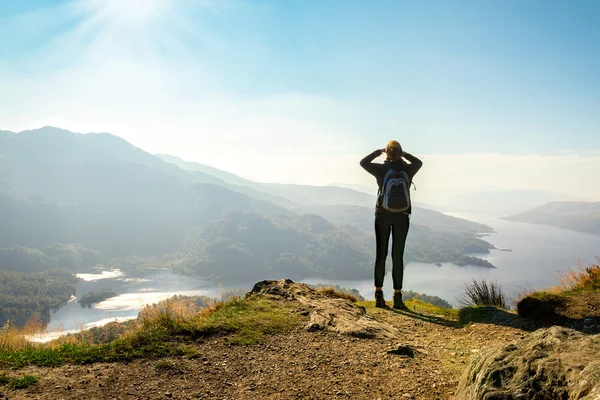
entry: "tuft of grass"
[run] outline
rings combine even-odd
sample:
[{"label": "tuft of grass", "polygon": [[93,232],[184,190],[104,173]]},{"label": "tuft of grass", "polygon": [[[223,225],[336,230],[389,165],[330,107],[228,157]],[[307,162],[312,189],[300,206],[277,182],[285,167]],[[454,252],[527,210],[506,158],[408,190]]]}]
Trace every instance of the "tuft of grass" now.
[{"label": "tuft of grass", "polygon": [[37,344],[26,341],[15,346],[11,345],[0,346],[0,367],[9,367],[16,368],[31,364],[41,366],[58,366],[66,363],[79,364],[87,364],[97,362],[110,362],[130,360],[138,358],[159,358],[168,356],[199,357],[199,352],[192,346],[181,345],[181,339],[186,337],[199,338],[217,335],[227,335],[229,344],[249,345],[261,343],[267,335],[286,332],[298,325],[300,316],[291,312],[291,307],[274,301],[253,297],[245,299],[235,298],[225,303],[216,301],[212,306],[198,310],[185,302],[181,304],[170,302],[148,307],[141,311],[138,319],[133,326],[120,337],[112,342],[103,344],[93,344],[84,342],[85,335],[66,337],[48,344]]},{"label": "tuft of grass", "polygon": [[358,302],[363,302],[367,300],[359,293],[357,289],[350,289],[341,287],[337,285],[313,284],[307,284],[307,286],[314,290],[318,293],[322,294],[328,297],[345,299],[355,303]]},{"label": "tuft of grass", "polygon": [[185,373],[185,368],[181,365],[176,363],[176,362],[169,360],[159,360],[155,365],[156,370],[167,373],[172,374],[181,374]]},{"label": "tuft of grass", "polygon": [[559,274],[558,280],[560,285],[551,288],[550,292],[561,292],[565,294],[569,294],[578,293],[586,291],[596,291],[600,290],[600,257],[596,257],[596,262],[590,266],[585,266],[580,260],[578,263],[578,268],[575,270],[569,268],[568,272]]},{"label": "tuft of grass", "polygon": [[460,301],[466,307],[484,306],[497,307],[504,309],[508,308],[505,295],[503,293],[500,285],[496,282],[488,282],[485,280],[478,281],[474,279],[469,283],[465,283],[465,293]]},{"label": "tuft of grass", "polygon": [[316,292],[331,298],[338,298],[348,300],[354,303],[356,303],[360,301],[358,297],[352,294],[339,291],[335,290],[335,288],[333,287],[324,287],[322,288],[316,289]]},{"label": "tuft of grass", "polygon": [[195,359],[200,357],[201,355],[197,348],[192,345],[179,345],[176,350],[176,354],[181,356],[187,359]]},{"label": "tuft of grass", "polygon": [[8,387],[12,389],[25,389],[39,381],[39,377],[30,375],[26,375],[21,378],[12,378],[8,384]]},{"label": "tuft of grass", "polygon": [[0,375],[0,385],[5,385],[12,389],[25,389],[39,381],[39,377],[30,375],[26,375],[22,377],[10,377],[4,373]]}]

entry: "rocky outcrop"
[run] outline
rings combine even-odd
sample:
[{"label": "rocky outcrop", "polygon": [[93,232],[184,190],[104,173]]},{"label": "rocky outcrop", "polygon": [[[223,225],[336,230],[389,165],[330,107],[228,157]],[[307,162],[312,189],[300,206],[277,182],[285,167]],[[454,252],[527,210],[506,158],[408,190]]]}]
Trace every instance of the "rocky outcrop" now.
[{"label": "rocky outcrop", "polygon": [[548,329],[542,329],[530,334],[520,341],[483,351],[475,357],[461,379],[456,398],[462,400],[547,400],[557,399],[564,400],[600,400],[600,335],[587,335],[571,329],[556,326]]},{"label": "rocky outcrop", "polygon": [[304,284],[296,283],[288,279],[277,281],[263,281],[256,284],[248,296],[260,296],[276,300],[294,301],[300,303],[301,307],[309,316],[309,321],[305,328],[311,331],[326,330],[361,338],[370,338],[393,339],[398,338],[399,332],[392,326],[378,321],[367,314],[365,309],[345,299],[328,297],[321,294]]}]

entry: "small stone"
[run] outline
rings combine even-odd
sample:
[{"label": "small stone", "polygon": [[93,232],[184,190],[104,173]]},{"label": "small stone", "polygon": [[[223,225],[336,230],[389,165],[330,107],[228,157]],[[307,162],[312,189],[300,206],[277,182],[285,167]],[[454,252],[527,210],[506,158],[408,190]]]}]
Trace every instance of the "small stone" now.
[{"label": "small stone", "polygon": [[388,354],[398,355],[405,356],[412,358],[414,357],[414,352],[409,346],[403,345],[399,345],[396,349],[390,350],[389,349]]},{"label": "small stone", "polygon": [[55,388],[56,390],[61,389],[61,386],[56,386]]}]

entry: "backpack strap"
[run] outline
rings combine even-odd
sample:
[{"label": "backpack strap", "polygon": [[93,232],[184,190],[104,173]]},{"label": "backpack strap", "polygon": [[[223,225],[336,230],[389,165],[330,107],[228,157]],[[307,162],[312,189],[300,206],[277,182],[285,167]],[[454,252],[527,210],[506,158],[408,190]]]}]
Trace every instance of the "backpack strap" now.
[{"label": "backpack strap", "polygon": [[383,189],[385,188],[386,182],[390,174],[394,172],[394,170],[390,168],[390,167],[386,165],[386,166],[388,169],[388,170],[385,175],[382,182],[382,186],[378,188],[378,197],[380,197],[383,193]]}]

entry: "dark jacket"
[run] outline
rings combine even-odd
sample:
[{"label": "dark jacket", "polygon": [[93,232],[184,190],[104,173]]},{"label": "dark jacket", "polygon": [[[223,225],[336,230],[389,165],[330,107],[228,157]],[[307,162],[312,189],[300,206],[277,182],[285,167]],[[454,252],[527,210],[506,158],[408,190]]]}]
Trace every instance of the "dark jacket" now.
[{"label": "dark jacket", "polygon": [[[410,163],[407,163],[403,160],[386,160],[383,164],[372,162],[383,153],[381,150],[377,150],[363,158],[360,162],[360,165],[377,179],[378,186],[381,191],[383,184],[383,180],[389,169],[393,169],[396,171],[405,171],[408,175],[411,183],[416,174],[423,165],[422,161],[416,157],[406,152],[404,156]],[[380,213],[379,202],[379,197],[376,204],[376,212]],[[412,210],[412,207],[406,212],[410,214]],[[386,211],[382,209],[381,211]]]}]

